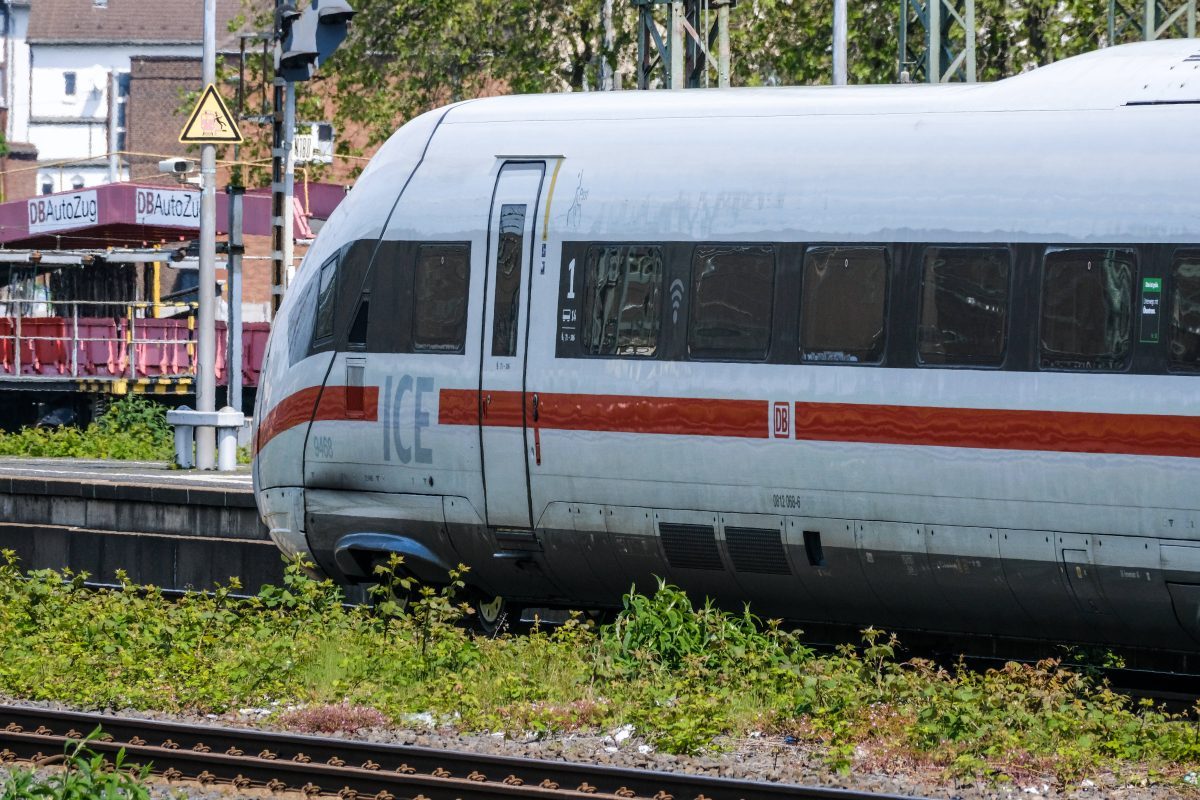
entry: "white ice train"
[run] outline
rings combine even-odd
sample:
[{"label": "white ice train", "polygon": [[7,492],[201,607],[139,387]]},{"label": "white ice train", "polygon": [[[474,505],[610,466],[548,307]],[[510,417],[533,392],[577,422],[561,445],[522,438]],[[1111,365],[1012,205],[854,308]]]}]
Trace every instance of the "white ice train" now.
[{"label": "white ice train", "polygon": [[272,333],[257,413],[255,485],[260,512],[283,551],[305,553],[339,581],[364,582],[378,557],[399,552],[416,577],[435,582],[462,561],[479,596],[541,606],[608,607],[660,576],[697,594],[792,619],[1200,651],[1200,40],[1175,40],[1110,48],[988,85],[786,88],[500,97],[453,104],[410,121],[380,150],[305,258]]}]

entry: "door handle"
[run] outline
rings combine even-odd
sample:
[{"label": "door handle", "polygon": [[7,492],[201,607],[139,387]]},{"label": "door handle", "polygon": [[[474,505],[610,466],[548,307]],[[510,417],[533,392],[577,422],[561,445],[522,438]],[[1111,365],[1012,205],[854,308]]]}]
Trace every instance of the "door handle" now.
[{"label": "door handle", "polygon": [[487,416],[487,408],[491,405],[492,401],[492,397],[490,394],[484,396],[481,406],[481,415],[485,417]]},{"label": "door handle", "polygon": [[532,417],[535,424],[539,419],[539,396],[535,393],[532,397]]}]

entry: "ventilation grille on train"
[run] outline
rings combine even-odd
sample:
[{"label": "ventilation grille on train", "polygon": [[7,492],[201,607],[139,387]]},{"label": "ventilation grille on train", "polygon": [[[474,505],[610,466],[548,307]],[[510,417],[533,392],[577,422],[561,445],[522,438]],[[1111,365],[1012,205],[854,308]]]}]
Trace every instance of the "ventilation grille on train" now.
[{"label": "ventilation grille on train", "polygon": [[1200,53],[1196,53],[1185,58],[1185,63],[1190,62],[1200,62]]},{"label": "ventilation grille on train", "polygon": [[733,527],[726,527],[725,532],[726,543],[730,557],[735,569],[740,572],[786,575],[791,574],[787,563],[780,530]]},{"label": "ventilation grille on train", "polygon": [[668,562],[675,568],[714,571],[723,571],[724,568],[716,542],[714,529],[708,526],[684,524],[659,523],[660,535]]}]

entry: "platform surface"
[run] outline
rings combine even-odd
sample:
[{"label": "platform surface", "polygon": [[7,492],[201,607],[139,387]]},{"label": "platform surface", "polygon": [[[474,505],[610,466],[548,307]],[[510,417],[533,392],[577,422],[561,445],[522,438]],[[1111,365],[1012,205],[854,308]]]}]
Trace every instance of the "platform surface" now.
[{"label": "platform surface", "polygon": [[223,472],[175,469],[163,462],[127,461],[90,459],[0,457],[0,478],[69,481],[145,487],[160,487],[222,490],[228,492],[252,492],[251,474],[249,465],[240,465],[235,472]]}]

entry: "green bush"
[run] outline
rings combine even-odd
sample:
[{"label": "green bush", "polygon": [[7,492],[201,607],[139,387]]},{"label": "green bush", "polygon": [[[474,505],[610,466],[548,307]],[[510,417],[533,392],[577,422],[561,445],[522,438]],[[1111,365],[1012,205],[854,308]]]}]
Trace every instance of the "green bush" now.
[{"label": "green bush", "polygon": [[83,430],[74,427],[40,428],[26,428],[10,433],[0,432],[0,455],[32,457],[62,457],[157,461],[172,460],[174,451],[171,428],[166,424],[166,407],[138,395],[128,395],[109,406],[105,413]]},{"label": "green bush", "polygon": [[576,617],[550,631],[537,626],[527,635],[474,636],[463,623],[473,612],[459,600],[466,568],[457,569],[442,588],[418,587],[402,577],[400,560],[380,567],[386,597],[373,608],[346,605],[336,585],[311,578],[301,563],[289,563],[283,583],[249,598],[236,596],[236,582],[211,593],[167,599],[157,590],[123,581],[117,590],[89,591],[83,575],[46,571],[22,572],[9,552],[0,564],[0,695],[56,701],[82,707],[221,713],[240,708],[311,708],[317,719],[348,714],[400,725],[431,724],[465,732],[503,731],[516,736],[548,736],[576,731],[604,734],[627,725],[663,752],[696,753],[728,746],[727,736],[788,736],[836,770],[938,768],[959,779],[1048,781],[1067,788],[1090,776],[1118,774],[1125,780],[1165,782],[1182,791],[1187,773],[1200,769],[1200,726],[1192,719],[1122,697],[1094,675],[1067,670],[1054,660],[980,672],[897,658],[896,638],[875,629],[863,631],[863,644],[817,653],[777,624],[693,602],[678,588],[661,583],[653,595],[630,594],[614,624],[598,628]]},{"label": "green bush", "polygon": [[56,768],[41,773],[24,767],[15,767],[0,786],[0,800],[33,800],[40,797],[49,800],[93,800],[110,798],[124,800],[150,800],[152,795],[145,781],[150,771],[149,766],[125,767],[125,751],[120,749],[112,762],[88,749],[87,743],[101,733],[98,728],[88,739],[68,745],[62,759],[52,759],[46,764]]}]

